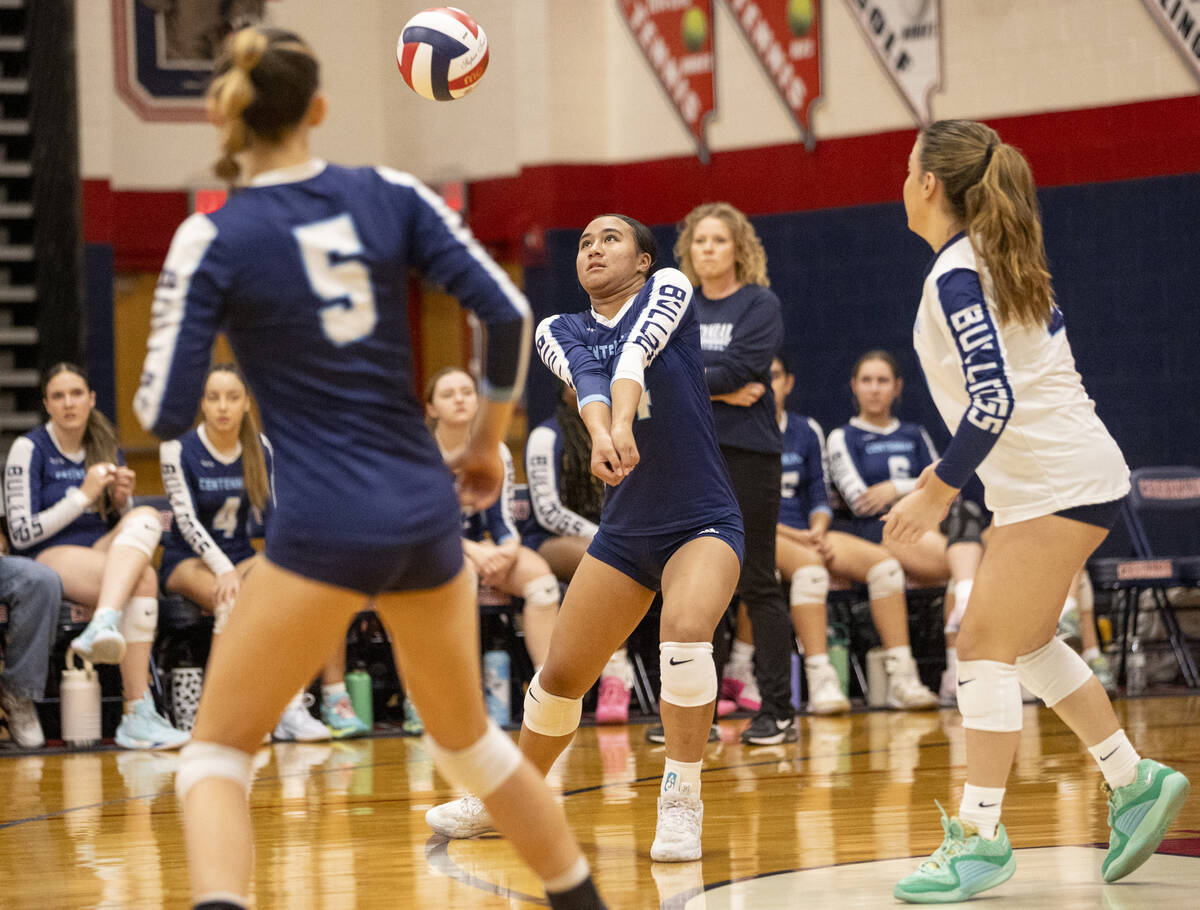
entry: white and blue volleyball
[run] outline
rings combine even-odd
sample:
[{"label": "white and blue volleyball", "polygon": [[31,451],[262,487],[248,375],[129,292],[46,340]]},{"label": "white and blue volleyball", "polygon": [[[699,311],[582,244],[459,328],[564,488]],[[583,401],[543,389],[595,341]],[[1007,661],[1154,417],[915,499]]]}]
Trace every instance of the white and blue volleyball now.
[{"label": "white and blue volleyball", "polygon": [[397,61],[401,75],[410,88],[419,95],[430,100],[447,101],[460,98],[474,89],[486,70],[489,58],[488,42],[483,29],[464,11],[450,6],[425,9],[413,16],[403,28],[397,46]]}]

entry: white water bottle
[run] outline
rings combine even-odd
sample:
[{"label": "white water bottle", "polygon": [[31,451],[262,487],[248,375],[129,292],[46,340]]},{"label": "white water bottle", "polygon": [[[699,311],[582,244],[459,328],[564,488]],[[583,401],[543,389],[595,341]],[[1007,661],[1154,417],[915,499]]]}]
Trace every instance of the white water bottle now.
[{"label": "white water bottle", "polygon": [[66,655],[66,665],[62,673],[60,688],[60,713],[62,737],[66,743],[76,746],[88,746],[97,744],[101,737],[101,689],[97,674],[90,662],[83,660],[83,669],[74,667],[74,650],[68,649]]},{"label": "white water bottle", "polygon": [[1146,687],[1146,653],[1137,636],[1133,636],[1130,640],[1128,653],[1126,661],[1126,695],[1142,695]]}]

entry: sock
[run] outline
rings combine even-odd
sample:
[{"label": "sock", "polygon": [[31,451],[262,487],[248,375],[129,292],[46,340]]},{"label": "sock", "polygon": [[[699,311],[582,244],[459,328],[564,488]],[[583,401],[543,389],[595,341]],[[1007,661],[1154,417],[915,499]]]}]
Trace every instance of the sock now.
[{"label": "sock", "polygon": [[625,672],[625,667],[628,662],[627,651],[624,646],[615,651],[609,659],[602,673],[602,676],[613,676],[622,677]]},{"label": "sock", "polygon": [[110,607],[105,607],[103,608],[99,608],[95,610],[92,617],[92,621],[94,621],[104,613],[110,613],[117,614],[118,611]]},{"label": "sock", "polygon": [[736,638],[732,645],[731,651],[728,663],[732,665],[751,665],[755,650],[753,645],[742,641]]},{"label": "sock", "polygon": [[1097,645],[1082,650],[1081,656],[1084,661],[1089,663],[1094,660],[1100,657],[1100,651]]},{"label": "sock", "polygon": [[1088,749],[1097,762],[1109,786],[1115,789],[1133,782],[1136,777],[1137,766],[1141,758],[1129,741],[1124,730],[1120,728],[1116,733]]},{"label": "sock", "polygon": [[584,881],[567,891],[553,892],[547,889],[547,897],[551,910],[604,910],[605,906],[596,889],[594,883],[589,875]]},{"label": "sock", "polygon": [[822,667],[829,666],[831,662],[827,652],[818,654],[805,657],[805,666],[806,670],[810,671],[818,669]]},{"label": "sock", "polygon": [[911,647],[907,645],[884,649],[884,654],[885,658],[892,657],[907,661],[912,659]]},{"label": "sock", "polygon": [[1005,792],[1005,788],[991,788],[979,787],[966,783],[964,789],[959,814],[960,820],[970,822],[976,825],[981,837],[990,840],[994,838],[1001,813],[1001,805]]},{"label": "sock", "polygon": [[660,789],[660,795],[665,795],[669,793],[689,793],[694,796],[699,796],[701,787],[701,771],[702,761],[690,762],[682,762],[667,758],[665,762],[663,778]]},{"label": "sock", "polygon": [[1060,620],[1067,616],[1071,612],[1077,609],[1078,602],[1075,596],[1068,596],[1065,601],[1060,616]]},{"label": "sock", "polygon": [[137,705],[148,695],[148,691],[142,693],[142,695],[133,700],[125,699],[124,702],[124,713],[129,714],[133,713]]},{"label": "sock", "polygon": [[955,673],[957,669],[957,653],[956,648],[951,647],[946,649],[946,666],[947,672]]},{"label": "sock", "polygon": [[338,683],[327,685],[323,684],[321,688],[323,699],[327,701],[332,700],[339,700],[343,696],[347,696],[347,690],[344,681]]},{"label": "sock", "polygon": [[572,866],[565,872],[557,876],[543,880],[543,885],[548,894],[568,891],[585,881],[590,877],[589,865],[584,857],[580,855]]}]

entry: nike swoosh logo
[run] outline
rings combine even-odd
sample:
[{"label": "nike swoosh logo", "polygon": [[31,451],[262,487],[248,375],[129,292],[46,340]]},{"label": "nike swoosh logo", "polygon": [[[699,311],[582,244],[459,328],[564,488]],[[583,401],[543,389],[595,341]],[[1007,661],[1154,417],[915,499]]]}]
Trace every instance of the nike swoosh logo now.
[{"label": "nike swoosh logo", "polygon": [[1100,758],[1100,762],[1106,760],[1116,753],[1115,752],[1119,750],[1119,746],[1116,747],[1106,755],[1105,755]]},{"label": "nike swoosh logo", "polygon": [[999,803],[990,803],[978,802],[978,806],[982,808],[990,808],[999,805]]},{"label": "nike swoosh logo", "polygon": [[958,680],[957,683],[958,686],[962,686],[974,681],[975,677],[967,680]]},{"label": "nike swoosh logo", "polygon": [[536,703],[537,701],[540,705],[540,701],[533,692],[531,688],[528,692],[529,695]]},{"label": "nike swoosh logo", "polygon": [[668,663],[672,666],[688,663],[693,661],[695,659],[677,660],[673,659],[675,658],[670,658]]}]

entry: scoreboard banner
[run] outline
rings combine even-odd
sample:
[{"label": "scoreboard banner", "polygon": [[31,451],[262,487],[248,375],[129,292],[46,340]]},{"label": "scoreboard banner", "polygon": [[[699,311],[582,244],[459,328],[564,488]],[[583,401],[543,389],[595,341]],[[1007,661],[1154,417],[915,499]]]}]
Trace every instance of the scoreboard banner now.
[{"label": "scoreboard banner", "polygon": [[713,0],[617,0],[618,8],[631,33],[685,127],[692,137],[701,161],[708,162],[706,125],[715,108],[713,36]]},{"label": "scoreboard banner", "polygon": [[1186,63],[1196,79],[1200,82],[1200,0],[1142,0],[1149,13]]},{"label": "scoreboard banner", "polygon": [[810,126],[809,108],[820,96],[820,46],[821,0],[724,0],[734,20],[795,121],[808,148],[813,149],[814,137]]},{"label": "scoreboard banner", "polygon": [[941,85],[941,0],[843,0],[875,56],[921,127],[932,123],[931,96]]}]

